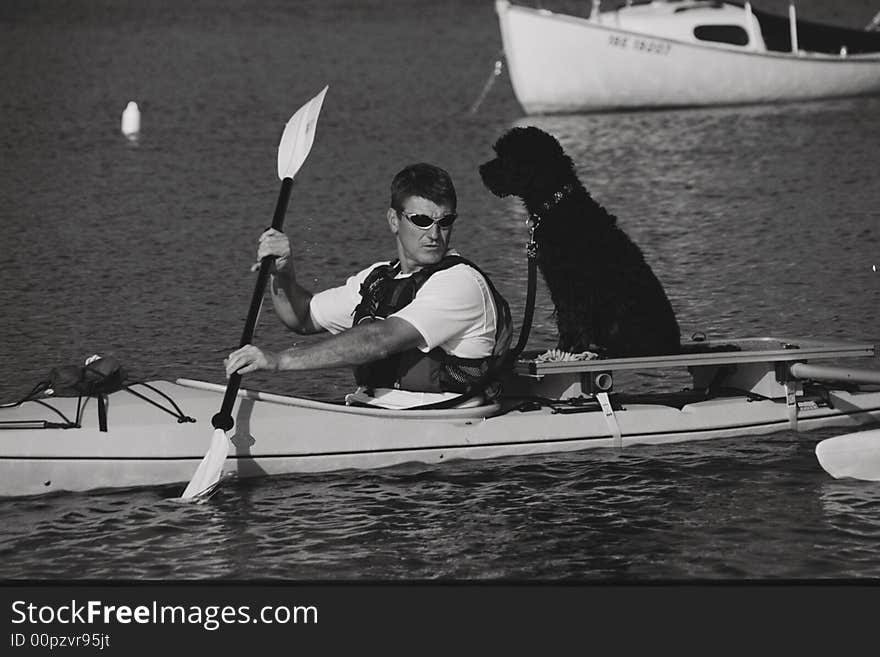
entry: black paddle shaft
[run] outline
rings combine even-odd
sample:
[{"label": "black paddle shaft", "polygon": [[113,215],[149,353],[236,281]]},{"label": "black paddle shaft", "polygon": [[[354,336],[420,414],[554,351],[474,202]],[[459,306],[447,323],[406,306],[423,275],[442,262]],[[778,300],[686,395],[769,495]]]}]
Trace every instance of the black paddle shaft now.
[{"label": "black paddle shaft", "polygon": [[[259,272],[252,297],[248,314],[239,347],[243,347],[252,341],[273,258],[272,256],[265,256],[261,261]],[[233,428],[234,422],[231,413],[241,382],[241,375],[236,372],[231,375],[228,382],[220,411],[212,417],[213,428],[228,431]],[[283,179],[276,206],[272,224],[272,228],[279,231],[282,229],[292,189],[293,179],[289,177]]]}]

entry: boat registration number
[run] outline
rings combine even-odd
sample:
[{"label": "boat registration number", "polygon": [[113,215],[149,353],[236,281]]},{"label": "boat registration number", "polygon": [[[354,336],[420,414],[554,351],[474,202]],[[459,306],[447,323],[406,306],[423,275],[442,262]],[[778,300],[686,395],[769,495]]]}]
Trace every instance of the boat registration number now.
[{"label": "boat registration number", "polygon": [[672,46],[667,42],[651,40],[640,37],[610,34],[609,37],[609,45],[616,47],[629,49],[654,54],[665,55],[669,53]]}]

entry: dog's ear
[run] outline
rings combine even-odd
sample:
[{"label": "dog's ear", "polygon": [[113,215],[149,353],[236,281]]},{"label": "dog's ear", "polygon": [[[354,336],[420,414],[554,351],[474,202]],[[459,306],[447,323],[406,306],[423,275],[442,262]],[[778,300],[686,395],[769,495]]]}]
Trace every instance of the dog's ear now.
[{"label": "dog's ear", "polygon": [[552,135],[534,126],[529,126],[523,130],[527,135],[524,139],[527,139],[533,152],[540,157],[542,161],[551,162],[556,159],[562,159],[567,157],[559,141]]}]

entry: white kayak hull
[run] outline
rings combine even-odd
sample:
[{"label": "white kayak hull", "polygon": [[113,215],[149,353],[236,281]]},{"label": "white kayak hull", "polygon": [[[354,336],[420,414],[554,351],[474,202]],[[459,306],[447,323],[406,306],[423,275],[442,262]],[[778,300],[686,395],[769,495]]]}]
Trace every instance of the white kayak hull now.
[{"label": "white kayak hull", "polygon": [[[229,433],[229,454],[222,472],[244,478],[284,474],[379,468],[414,462],[434,464],[456,459],[484,459],[496,457],[760,435],[792,428],[791,412],[785,401],[738,396],[707,400],[681,406],[628,403],[614,414],[618,436],[601,410],[559,413],[547,407],[499,414],[498,405],[446,411],[391,411],[357,408],[242,390],[233,410],[235,426]],[[195,381],[149,382],[174,400],[195,422],[178,423],[173,416],[124,390],[108,395],[107,432],[99,431],[94,399],[87,400],[80,429],[6,429],[0,432],[0,496],[36,495],[51,492],[178,484],[185,485],[204,456],[213,432],[210,420],[222,401],[224,387]],[[855,427],[880,420],[880,392],[831,391],[828,406],[802,401],[798,410],[797,430],[825,427]],[[59,419],[34,401],[3,412],[3,420]],[[72,418],[75,414],[76,399],[52,399],[51,404]],[[161,402],[154,393],[140,391]]]}]

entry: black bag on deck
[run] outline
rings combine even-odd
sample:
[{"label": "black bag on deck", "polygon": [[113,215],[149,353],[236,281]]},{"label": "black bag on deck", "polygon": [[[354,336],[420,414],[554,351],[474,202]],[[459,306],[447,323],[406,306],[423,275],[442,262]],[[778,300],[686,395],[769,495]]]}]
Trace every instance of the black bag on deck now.
[{"label": "black bag on deck", "polygon": [[99,431],[107,432],[107,404],[105,396],[126,387],[126,373],[117,359],[95,355],[91,357],[81,366],[74,365],[57,367],[50,371],[47,379],[37,384],[24,398],[12,403],[0,405],[4,408],[14,407],[33,400],[38,400],[42,397],[78,397],[76,421],[70,421],[59,410],[55,409],[66,422],[62,424],[43,421],[43,427],[78,428],[80,424],[82,407],[82,397],[96,397],[97,403]]},{"label": "black bag on deck", "polygon": [[124,385],[126,374],[120,363],[117,359],[108,356],[95,358],[83,366],[72,365],[53,368],[50,372],[45,393],[55,397],[97,396],[111,393],[121,389]]}]

